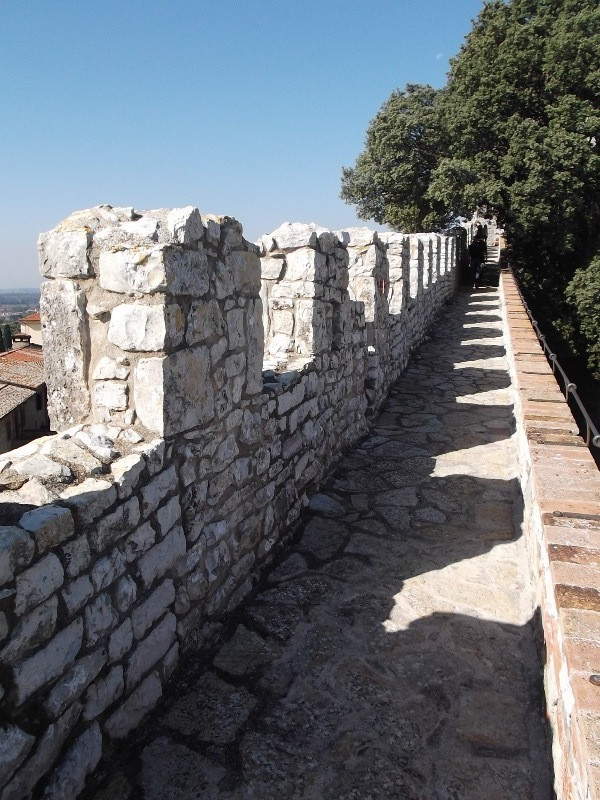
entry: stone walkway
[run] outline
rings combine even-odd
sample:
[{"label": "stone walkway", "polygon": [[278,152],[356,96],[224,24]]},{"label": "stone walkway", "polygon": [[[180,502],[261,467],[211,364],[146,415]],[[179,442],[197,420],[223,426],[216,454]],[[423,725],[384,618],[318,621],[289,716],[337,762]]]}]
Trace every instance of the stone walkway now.
[{"label": "stone walkway", "polygon": [[192,664],[180,672],[160,709],[132,743],[99,772],[86,797],[98,800],[548,800],[552,795],[542,703],[541,670],[537,657],[534,606],[528,580],[527,556],[519,525],[522,506],[517,483],[510,394],[496,288],[458,295],[399,381],[366,441],[345,459],[324,491],[335,500],[330,512],[309,514],[301,536],[285,553],[267,581],[240,612],[227,643],[210,664]]}]

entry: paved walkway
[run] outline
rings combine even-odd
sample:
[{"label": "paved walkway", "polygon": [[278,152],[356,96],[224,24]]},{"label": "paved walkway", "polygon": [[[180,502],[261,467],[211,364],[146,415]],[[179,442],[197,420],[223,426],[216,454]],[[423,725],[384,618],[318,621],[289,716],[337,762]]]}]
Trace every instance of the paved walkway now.
[{"label": "paved walkway", "polygon": [[231,638],[211,663],[191,665],[180,673],[162,707],[126,752],[122,752],[88,795],[93,800],[546,800],[552,796],[541,696],[541,669],[536,656],[533,597],[528,584],[527,555],[519,527],[522,506],[517,484],[510,395],[496,288],[458,295],[393,391],[369,438],[344,460],[325,491],[345,507],[337,517],[310,515],[296,545],[287,550],[267,582],[241,612]]}]

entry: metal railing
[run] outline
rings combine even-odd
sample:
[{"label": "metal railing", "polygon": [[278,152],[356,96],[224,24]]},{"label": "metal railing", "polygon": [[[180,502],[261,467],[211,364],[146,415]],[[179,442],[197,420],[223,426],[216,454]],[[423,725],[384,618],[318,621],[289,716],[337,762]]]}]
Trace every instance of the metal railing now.
[{"label": "metal railing", "polygon": [[577,392],[577,385],[569,379],[559,362],[556,355],[550,348],[547,341],[524,298],[519,285],[513,272],[516,287],[529,319],[543,348],[545,354],[555,376],[559,375],[563,383],[562,391],[568,404],[572,399],[585,423],[585,443],[588,448],[596,447],[600,452],[600,432],[590,417]]}]

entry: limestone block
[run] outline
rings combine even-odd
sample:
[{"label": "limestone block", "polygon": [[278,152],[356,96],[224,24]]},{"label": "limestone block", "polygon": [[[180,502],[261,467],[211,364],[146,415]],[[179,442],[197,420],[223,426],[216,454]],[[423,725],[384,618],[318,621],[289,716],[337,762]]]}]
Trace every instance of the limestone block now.
[{"label": "limestone block", "polygon": [[139,503],[136,497],[132,497],[131,499],[117,507],[115,511],[99,520],[94,528],[90,531],[89,539],[94,551],[101,552],[107,547],[131,532],[138,524],[140,517]]},{"label": "limestone block", "polygon": [[139,643],[137,647],[129,657],[126,670],[126,684],[128,691],[135,687],[141,679],[171,647],[175,640],[176,634],[176,618],[174,614],[168,612],[146,638]]},{"label": "limestone block", "polygon": [[83,624],[81,619],[77,619],[66,628],[58,633],[45,647],[39,650],[31,657],[17,664],[13,669],[13,679],[16,705],[20,705],[30,696],[41,687],[59,677],[72,664],[81,648],[83,639]]},{"label": "limestone block", "polygon": [[228,344],[227,339],[223,337],[216,342],[210,349],[210,354],[211,362],[213,366],[217,364],[228,348]]},{"label": "limestone block", "polygon": [[55,546],[71,536],[74,532],[74,525],[71,512],[67,509],[57,506],[48,505],[25,513],[19,521],[19,526],[33,534],[39,554]]},{"label": "limestone block", "polygon": [[282,255],[267,256],[261,258],[261,276],[262,280],[280,280],[282,276],[285,265],[286,267],[285,257]]},{"label": "limestone block", "polygon": [[214,395],[210,372],[209,349],[201,346],[176,352],[171,355],[160,358],[141,359],[135,368],[134,397],[135,408],[141,422],[152,431],[165,436],[183,432],[211,420],[214,414]]},{"label": "limestone block", "polygon": [[107,594],[101,594],[85,607],[84,612],[86,643],[89,647],[95,645],[101,638],[114,629],[118,622],[118,614],[114,609]]},{"label": "limestone block", "polygon": [[85,525],[90,523],[104,514],[117,499],[117,493],[115,487],[108,481],[90,478],[75,486],[68,488],[60,494],[60,498],[71,510],[78,522]]},{"label": "limestone block", "polygon": [[61,596],[68,614],[72,616],[79,611],[94,594],[94,589],[88,575],[81,575],[80,577],[66,585],[62,591]]},{"label": "limestone block", "polygon": [[281,394],[278,398],[278,413],[280,416],[286,413],[291,409],[300,404],[304,400],[306,389],[305,383],[299,383],[292,389]]},{"label": "limestone block", "polygon": [[161,535],[165,535],[181,518],[181,507],[179,497],[177,496],[171,499],[163,506],[158,509],[156,515],[156,519],[158,523]]},{"label": "limestone block", "polygon": [[102,736],[98,723],[93,723],[75,742],[69,750],[59,766],[54,772],[45,792],[45,797],[52,800],[74,800],[83,790],[87,775],[93,771],[100,760],[102,753]]},{"label": "limestone block", "polygon": [[95,384],[94,389],[94,402],[95,406],[107,409],[110,411],[121,411],[127,409],[128,389],[127,383],[120,381],[103,381]]},{"label": "limestone block", "polygon": [[44,703],[44,707],[49,716],[53,718],[60,716],[73,701],[77,700],[106,663],[107,657],[105,650],[99,649],[75,662],[63,678],[53,687]]},{"label": "limestone block", "polygon": [[130,304],[125,303],[115,307],[112,312],[107,334],[108,340],[125,351],[140,351],[144,352],[165,350],[167,339],[166,309],[163,304],[156,305]]},{"label": "limestone block", "polygon": [[96,458],[84,448],[80,446],[79,442],[74,438],[64,439],[57,437],[51,437],[48,441],[43,444],[40,449],[40,454],[49,456],[54,461],[68,464],[70,468],[78,475],[94,475],[101,474],[103,470],[103,466],[100,460]]},{"label": "limestone block", "polygon": [[123,667],[119,665],[112,668],[106,677],[101,679],[90,685],[86,693],[82,716],[84,720],[89,721],[94,719],[102,713],[122,695],[124,690],[124,686]]},{"label": "limestone block", "polygon": [[156,534],[150,523],[145,523],[128,536],[124,541],[122,545],[122,550],[128,563],[130,563],[139,557],[139,555],[147,551],[154,543],[156,538]]},{"label": "limestone block", "polygon": [[38,453],[18,462],[13,463],[12,468],[15,472],[22,476],[36,478],[43,482],[53,482],[66,483],[72,480],[73,475],[69,468],[58,463],[43,455]]},{"label": "limestone block", "polygon": [[91,579],[96,591],[99,591],[111,585],[125,570],[125,558],[119,550],[115,547],[108,555],[101,558],[93,565],[91,572]]},{"label": "limestone block", "polygon": [[198,209],[192,206],[172,209],[167,216],[167,228],[173,240],[178,243],[183,245],[196,246],[203,236],[204,232],[204,228],[200,214]]},{"label": "limestone block", "polygon": [[318,238],[314,225],[309,225],[301,223],[293,223],[285,222],[278,228],[269,235],[275,242],[277,247],[281,250],[287,251],[302,247],[315,247]]},{"label": "limestone block", "polygon": [[16,582],[15,613],[20,616],[48,598],[63,584],[64,572],[59,560],[56,555],[51,553],[17,576]]},{"label": "limestone block", "polygon": [[123,613],[128,610],[135,601],[137,596],[137,586],[134,580],[129,575],[125,575],[118,583],[115,589],[115,604],[119,610]]},{"label": "limestone block", "polygon": [[86,535],[81,535],[62,546],[61,550],[63,563],[66,574],[70,577],[75,577],[89,566],[91,555]]},{"label": "limestone block", "polygon": [[246,343],[246,339],[245,335],[244,326],[245,313],[243,309],[233,309],[227,313],[227,330],[229,341],[229,347],[232,351],[240,347],[244,347]]},{"label": "limestone block", "polygon": [[236,437],[231,433],[220,445],[215,455],[213,463],[213,467],[216,472],[219,472],[230,464],[235,459],[239,452],[236,441]]},{"label": "limestone block", "polygon": [[231,296],[234,292],[234,285],[232,273],[230,267],[219,260],[215,265],[213,272],[214,278],[215,292],[217,299],[221,300]]},{"label": "limestone block", "polygon": [[144,518],[155,511],[167,495],[177,489],[178,485],[177,474],[174,466],[171,466],[156,476],[147,485],[142,488],[142,513]]},{"label": "limestone block", "polygon": [[195,301],[192,303],[188,317],[188,324],[186,338],[186,342],[191,345],[204,341],[214,336],[221,336],[225,329],[223,317],[219,305],[216,300],[213,299],[207,302]]},{"label": "limestone block", "polygon": [[104,726],[107,734],[112,738],[125,738],[154,707],[162,695],[162,687],[157,672],[152,672],[131,695],[116,712],[109,717]]},{"label": "limestone block", "polygon": [[46,602],[39,606],[19,620],[13,631],[10,639],[0,652],[0,661],[6,664],[13,663],[40,644],[50,638],[56,628],[58,601],[54,595]]},{"label": "limestone block", "polygon": [[148,630],[168,609],[175,602],[175,591],[172,579],[167,579],[151,593],[149,597],[133,610],[131,617],[134,635],[137,640],[142,639]]},{"label": "limestone block", "polygon": [[160,244],[150,248],[132,247],[114,251],[104,251],[99,256],[99,281],[102,288],[115,292],[124,294],[165,292],[174,295],[190,295],[194,297],[202,297],[209,289],[208,263],[206,253],[202,250],[190,250],[167,244]]},{"label": "limestone block", "polygon": [[48,409],[52,430],[62,430],[87,419],[90,412],[90,397],[87,381],[89,343],[89,332],[85,320],[85,295],[74,282],[66,280],[55,280],[41,285],[40,313],[44,322],[42,333],[46,380],[48,391]]},{"label": "limestone block", "polygon": [[43,733],[32,756],[26,762],[4,789],[1,796],[3,800],[21,800],[25,797],[29,797],[33,788],[40,778],[47,773],[54,762],[65,741],[78,719],[81,712],[81,707],[78,703],[74,703],[57,722],[50,725]]},{"label": "limestone block", "polygon": [[186,550],[185,536],[181,527],[176,527],[165,538],[145,553],[138,561],[138,569],[144,588],[149,588],[155,579],[163,575],[174,566],[178,558],[184,555]]},{"label": "limestone block", "polygon": [[286,259],[287,266],[285,276],[286,281],[298,281],[323,282],[327,279],[326,257],[322,254],[317,252],[311,248],[302,248],[288,253]]},{"label": "limestone block", "polygon": [[212,215],[200,215],[204,226],[207,241],[214,246],[218,246],[220,242],[221,232],[221,227],[218,219]]},{"label": "limestone block", "polygon": [[[75,438],[87,449],[103,463],[109,464],[120,455],[114,448],[114,441],[120,430],[117,426],[109,426],[102,424],[100,425],[91,425],[88,430],[83,430],[75,434]],[[121,391],[121,401],[123,390],[115,389],[116,392]],[[113,431],[112,435],[107,435],[107,431]],[[119,400],[117,397],[114,402],[118,404]],[[119,382],[110,382],[117,385]],[[108,402],[106,407],[111,408]]]},{"label": "limestone block", "polygon": [[4,785],[26,757],[35,742],[35,737],[27,733],[15,725],[9,723],[2,729],[2,736],[0,739],[0,786]]},{"label": "limestone block", "polygon": [[26,567],[31,561],[34,555],[35,547],[33,540],[28,534],[20,528],[15,526],[0,526],[0,586],[12,580],[16,572]]},{"label": "limestone block", "polygon": [[39,268],[42,275],[47,278],[70,278],[87,277],[93,274],[89,260],[89,251],[92,241],[92,232],[87,228],[67,231],[56,229],[40,235],[38,241]]},{"label": "limestone block", "polygon": [[113,379],[124,380],[129,376],[130,368],[108,357],[105,356],[100,359],[93,372],[92,376],[94,380],[109,380]]},{"label": "limestone block", "polygon": [[294,315],[292,311],[284,310],[273,311],[271,317],[271,330],[277,334],[284,334],[290,337],[293,333],[294,327]]},{"label": "limestone block", "polygon": [[244,352],[229,356],[225,361],[224,367],[226,376],[230,378],[240,374],[244,371],[246,364],[246,357]]},{"label": "limestone block", "polygon": [[139,219],[134,221],[122,223],[119,227],[128,234],[139,239],[148,239],[156,241],[157,237],[158,224],[158,220],[148,217],[142,217]]},{"label": "limestone block", "polygon": [[253,252],[244,250],[232,251],[227,258],[226,262],[226,266],[231,272],[235,289],[237,293],[244,295],[258,295],[260,290],[261,272],[260,260],[257,254]]},{"label": "limestone block", "polygon": [[146,466],[143,456],[140,454],[131,454],[114,462],[111,466],[111,470],[115,486],[120,499],[124,499],[130,496],[138,486],[140,478]]},{"label": "limestone block", "polygon": [[276,333],[272,338],[268,345],[268,353],[272,355],[282,354],[293,351],[293,341],[292,336],[281,333]]},{"label": "limestone block", "polygon": [[128,617],[110,636],[108,649],[109,655],[109,663],[113,663],[122,659],[131,649],[133,642],[133,633],[131,621]]}]

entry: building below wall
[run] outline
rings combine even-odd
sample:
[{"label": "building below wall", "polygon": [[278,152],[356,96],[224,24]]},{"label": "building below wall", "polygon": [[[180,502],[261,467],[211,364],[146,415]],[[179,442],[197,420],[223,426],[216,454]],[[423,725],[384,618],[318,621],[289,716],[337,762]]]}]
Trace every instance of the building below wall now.
[{"label": "building below wall", "polygon": [[4,453],[49,432],[46,390],[44,379],[44,361],[41,346],[30,345],[20,349],[8,351],[0,354],[0,452]]}]

